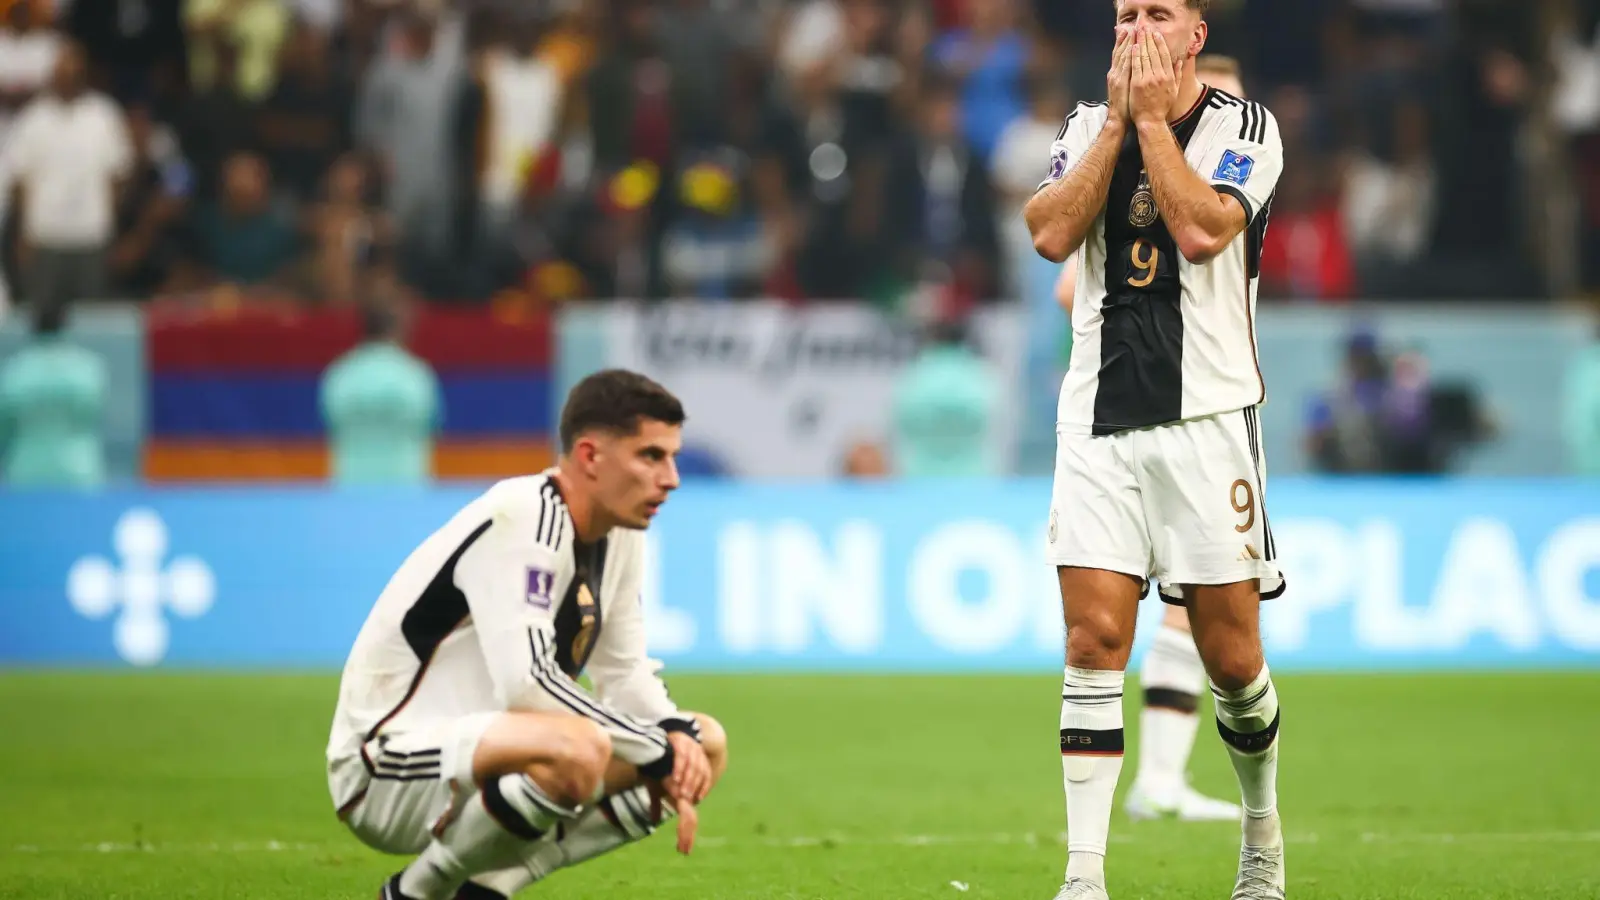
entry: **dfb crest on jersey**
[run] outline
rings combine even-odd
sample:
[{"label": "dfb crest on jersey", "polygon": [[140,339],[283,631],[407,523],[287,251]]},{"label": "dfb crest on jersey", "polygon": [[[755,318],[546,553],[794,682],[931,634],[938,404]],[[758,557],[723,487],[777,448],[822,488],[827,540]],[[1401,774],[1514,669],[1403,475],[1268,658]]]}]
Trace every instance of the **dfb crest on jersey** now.
[{"label": "dfb crest on jersey", "polygon": [[549,610],[553,604],[553,591],[555,579],[555,575],[552,571],[531,567],[527,569],[526,590],[526,602],[538,608]]},{"label": "dfb crest on jersey", "polygon": [[1227,182],[1240,186],[1244,186],[1252,174],[1254,162],[1251,157],[1236,153],[1226,149],[1213,176],[1213,180]]},{"label": "dfb crest on jersey", "polygon": [[1129,223],[1135,227],[1144,228],[1154,224],[1160,214],[1151,187],[1147,170],[1141,170],[1139,186],[1132,199],[1129,211]]}]

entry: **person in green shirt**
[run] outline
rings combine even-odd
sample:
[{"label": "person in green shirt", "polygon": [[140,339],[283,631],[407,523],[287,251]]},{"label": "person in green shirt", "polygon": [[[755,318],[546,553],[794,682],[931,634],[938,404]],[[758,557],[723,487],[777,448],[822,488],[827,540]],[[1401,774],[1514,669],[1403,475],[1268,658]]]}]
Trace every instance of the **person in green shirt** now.
[{"label": "person in green shirt", "polygon": [[953,324],[935,326],[930,341],[901,376],[895,388],[893,407],[894,457],[899,474],[909,477],[980,477],[997,475],[1000,467],[991,448],[990,433],[997,417],[1000,394],[998,379],[990,364],[968,345],[963,327]]},{"label": "person in green shirt", "polygon": [[365,313],[366,341],[334,362],[323,376],[321,387],[321,410],[329,432],[333,463],[334,481],[355,484],[418,484],[430,481],[433,438],[441,420],[441,397],[437,379],[429,364],[404,349],[399,318],[385,310],[370,310]]},{"label": "person in green shirt", "polygon": [[49,304],[35,312],[33,340],[0,365],[0,456],[5,484],[14,487],[55,487],[94,488],[106,481],[103,419],[110,380],[106,365],[98,355],[67,340],[63,334],[67,312],[65,305]]},{"label": "person in green shirt", "polygon": [[1567,373],[1562,399],[1562,430],[1572,471],[1577,474],[1600,478],[1600,333],[1596,333],[1596,341],[1575,357]]}]

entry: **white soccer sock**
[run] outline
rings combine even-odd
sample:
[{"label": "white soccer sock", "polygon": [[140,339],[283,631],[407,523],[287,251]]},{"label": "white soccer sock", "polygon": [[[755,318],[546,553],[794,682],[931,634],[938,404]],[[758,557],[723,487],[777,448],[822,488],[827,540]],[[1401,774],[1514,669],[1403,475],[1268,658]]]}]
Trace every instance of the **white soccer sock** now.
[{"label": "white soccer sock", "polygon": [[1083,877],[1104,885],[1104,865],[1114,793],[1122,765],[1124,750],[1123,711],[1122,707],[1124,672],[1102,671],[1067,667],[1064,674],[1060,740],[1067,812],[1068,848],[1067,878]]},{"label": "white soccer sock", "polygon": [[1143,690],[1138,767],[1135,784],[1160,803],[1176,803],[1185,783],[1185,773],[1198,729],[1198,693],[1207,683],[1204,666],[1190,633],[1163,624],[1144,660],[1139,674]]},{"label": "white soccer sock", "polygon": [[[606,797],[596,803],[573,822],[562,827],[558,835],[534,845],[520,866],[473,877],[470,881],[509,897],[560,869],[572,866],[649,836],[657,827],[649,818],[650,797],[646,787],[638,787]],[[668,813],[668,807],[663,806],[663,819]]]},{"label": "white soccer sock", "polygon": [[515,864],[530,842],[538,841],[555,823],[573,818],[577,811],[554,802],[528,775],[507,775],[485,783],[478,797],[464,804],[460,813],[401,874],[399,888],[411,900],[450,900],[467,877]]},{"label": "white soccer sock", "polygon": [[1281,841],[1281,829],[1278,825],[1276,783],[1278,753],[1279,705],[1268,667],[1264,665],[1257,677],[1242,690],[1231,692],[1212,686],[1219,732],[1227,745],[1241,788],[1242,802],[1246,815],[1245,823],[1246,843],[1255,846],[1271,846]]}]

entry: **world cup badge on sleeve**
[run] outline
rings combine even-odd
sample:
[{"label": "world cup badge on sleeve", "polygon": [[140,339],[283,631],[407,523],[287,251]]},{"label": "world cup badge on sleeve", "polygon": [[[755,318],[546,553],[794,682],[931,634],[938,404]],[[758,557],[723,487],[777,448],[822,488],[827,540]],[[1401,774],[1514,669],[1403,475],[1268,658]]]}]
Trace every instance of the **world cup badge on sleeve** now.
[{"label": "world cup badge on sleeve", "polygon": [[534,567],[528,567],[526,577],[526,601],[531,605],[541,609],[551,609],[553,602],[554,572]]}]

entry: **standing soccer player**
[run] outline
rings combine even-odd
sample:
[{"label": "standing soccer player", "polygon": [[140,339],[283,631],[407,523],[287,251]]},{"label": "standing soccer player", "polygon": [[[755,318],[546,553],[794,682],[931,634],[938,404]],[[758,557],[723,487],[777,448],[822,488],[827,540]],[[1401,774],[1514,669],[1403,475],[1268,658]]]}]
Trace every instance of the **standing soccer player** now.
[{"label": "standing soccer player", "polygon": [[1139,600],[1153,575],[1165,601],[1185,604],[1216,702],[1217,723],[1239,778],[1244,809],[1242,850],[1233,900],[1281,900],[1285,895],[1283,841],[1276,800],[1278,705],[1259,636],[1259,603],[1283,590],[1265,510],[1257,408],[1266,395],[1256,356],[1253,318],[1261,245],[1283,160],[1277,124],[1265,107],[1200,84],[1193,63],[1206,41],[1205,0],[1119,0],[1107,103],[1080,103],[1052,148],[1049,177],[1024,211],[1038,251],[1057,263],[1076,255],[1081,274],[1074,306],[1074,354],[1062,388],[1049,545],[1062,593],[1068,640],[1060,735],[1068,819],[1068,865],[1058,900],[1105,900],[1104,864],[1112,802],[1124,750],[1122,693]]},{"label": "standing soccer player", "polygon": [[[1124,803],[1129,817],[1136,819],[1171,817],[1191,822],[1235,820],[1241,815],[1239,805],[1203,795],[1187,783],[1187,767],[1198,730],[1199,694],[1206,688],[1207,675],[1193,640],[1187,608],[1174,604],[1167,606],[1160,628],[1142,663],[1140,675],[1143,707],[1140,713],[1138,768]],[[1246,98],[1238,61],[1230,57],[1204,53],[1195,59],[1196,74],[1201,82],[1233,97]],[[1063,266],[1056,287],[1056,298],[1067,315],[1072,316],[1078,270],[1076,257]]]},{"label": "standing soccer player", "polygon": [[[679,401],[659,385],[635,373],[611,370],[591,375],[573,389],[561,416],[559,465],[539,475],[502,481],[471,502],[412,552],[386,586],[358,636],[345,668],[327,753],[329,786],[339,817],[361,841],[381,851],[418,857],[382,887],[379,900],[502,898],[554,871],[647,836],[658,827],[664,799],[678,817],[678,850],[692,850],[700,803],[720,777],[726,761],[726,736],[709,716],[679,711],[647,656],[639,596],[643,574],[643,531],[678,483],[675,461],[684,413]],[[592,694],[574,680],[585,670],[595,686]]]}]

